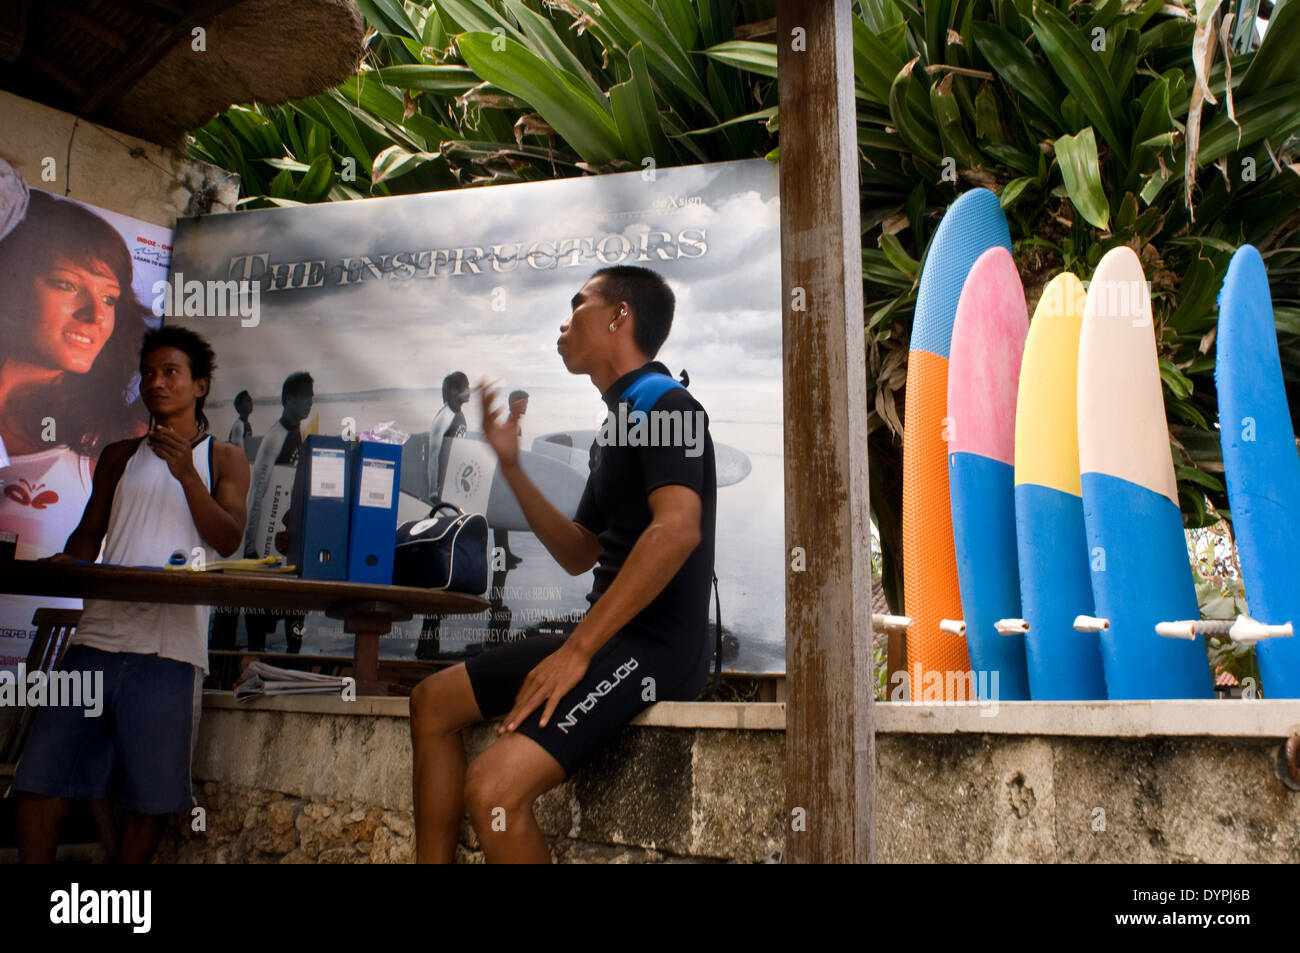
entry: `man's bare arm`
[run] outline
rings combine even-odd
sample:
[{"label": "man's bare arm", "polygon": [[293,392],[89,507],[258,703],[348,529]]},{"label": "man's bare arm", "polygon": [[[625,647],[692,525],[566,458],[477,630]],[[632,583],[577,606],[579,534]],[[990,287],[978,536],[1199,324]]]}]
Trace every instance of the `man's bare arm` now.
[{"label": "man's bare arm", "polygon": [[488,387],[481,383],[480,388],[485,436],[499,459],[501,471],[519,503],[531,530],[561,566],[573,576],[588,571],[595,563],[602,550],[597,537],[587,529],[565,516],[547,499],[524,472],[518,461],[519,439],[517,425],[496,408]]},{"label": "man's bare arm", "polygon": [[592,568],[603,550],[595,534],[567,517],[548,500],[528,477],[516,461],[512,466],[501,465],[501,470],[516,497],[532,531],[561,566],[571,575],[578,575]]},{"label": "man's bare arm", "polygon": [[[227,518],[214,520],[215,539],[211,538],[199,527],[204,539],[223,556],[228,556],[238,551],[243,541],[246,518],[246,502],[250,478],[250,471],[246,455],[236,445],[219,443],[214,446],[214,457],[218,473],[214,477],[216,481],[211,496]],[[235,533],[229,532],[233,523]]]}]

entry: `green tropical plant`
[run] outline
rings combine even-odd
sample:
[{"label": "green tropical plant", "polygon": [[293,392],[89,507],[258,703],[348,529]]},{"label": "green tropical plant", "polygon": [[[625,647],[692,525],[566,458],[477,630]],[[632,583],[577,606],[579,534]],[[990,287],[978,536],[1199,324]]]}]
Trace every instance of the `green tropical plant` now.
[{"label": "green tropical plant", "polygon": [[[1211,523],[1210,506],[1227,516],[1213,382],[1215,299],[1233,249],[1246,241],[1261,248],[1269,269],[1286,378],[1292,390],[1300,380],[1300,171],[1294,134],[1300,127],[1300,80],[1287,64],[1300,44],[1300,1],[1277,6],[1261,46],[1250,53],[1255,3],[1244,4],[1249,29],[1232,30],[1242,5],[1203,4],[1199,24],[1192,6],[1155,0],[1111,0],[1070,4],[1028,0],[861,0],[853,25],[863,233],[864,325],[869,374],[871,503],[884,549],[884,582],[891,606],[901,609],[901,443],[907,346],[922,257],[939,216],[958,193],[976,185],[996,191],[1006,212],[1031,311],[1046,281],[1063,269],[1087,279],[1106,250],[1125,243],[1138,251],[1151,284],[1162,377],[1184,518],[1190,527]],[[705,51],[769,76],[775,69],[775,45],[749,44]]]},{"label": "green tropical plant", "polygon": [[[1137,249],[1151,283],[1162,376],[1184,517],[1189,526],[1206,525],[1212,508],[1226,515],[1213,383],[1215,298],[1233,248],[1245,241],[1260,247],[1269,269],[1287,387],[1300,392],[1300,159],[1293,135],[1300,127],[1300,83],[1289,58],[1300,45],[1300,0],[1277,5],[1261,46],[1252,37],[1256,0],[1201,5],[1155,0],[934,0],[859,0],[852,18],[860,177],[871,506],[881,540],[884,585],[891,607],[901,611],[901,441],[908,340],[923,254],[940,215],[958,193],[976,185],[996,190],[1007,213],[1031,309],[1047,279],[1068,268],[1087,280],[1104,251],[1124,243]],[[547,0],[358,0],[372,30],[362,71],[335,90],[285,107],[237,107],[193,134],[192,154],[241,174],[245,201],[258,204],[332,200],[641,168],[648,157],[660,166],[767,155],[774,158],[776,44],[762,39],[775,3],[716,0]]]},{"label": "green tropical plant", "polygon": [[439,0],[433,3],[358,0],[369,26],[366,57],[358,74],[329,92],[282,107],[236,107],[194,132],[191,154],[241,174],[245,203],[281,205],[407,193],[643,168],[762,156],[772,148],[775,137],[760,121],[775,112],[775,83],[700,55],[696,50],[733,40],[736,18],[770,18],[774,0],[736,4],[722,0],[658,0],[654,4],[524,0]]}]

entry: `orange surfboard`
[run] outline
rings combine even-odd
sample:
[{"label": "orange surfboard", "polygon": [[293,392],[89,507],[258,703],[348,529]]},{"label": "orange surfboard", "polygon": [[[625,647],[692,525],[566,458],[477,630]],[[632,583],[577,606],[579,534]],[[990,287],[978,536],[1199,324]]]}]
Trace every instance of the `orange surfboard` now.
[{"label": "orange surfboard", "polygon": [[960,196],[946,212],[927,250],[919,286],[909,356],[904,427],[903,542],[905,614],[913,620],[907,635],[907,667],[911,701],[963,701],[970,666],[965,638],[940,630],[941,619],[961,620],[962,614],[949,496],[947,427],[948,361],[956,309],[966,277],[977,258],[990,247],[1001,246],[1010,251],[1009,229],[995,194],[979,188]]}]

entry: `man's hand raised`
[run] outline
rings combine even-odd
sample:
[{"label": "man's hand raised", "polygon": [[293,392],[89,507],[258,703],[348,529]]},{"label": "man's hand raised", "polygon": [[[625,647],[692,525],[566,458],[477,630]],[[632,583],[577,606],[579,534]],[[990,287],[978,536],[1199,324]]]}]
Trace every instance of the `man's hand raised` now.
[{"label": "man's hand raised", "polygon": [[510,467],[517,463],[519,451],[519,439],[517,425],[508,419],[504,411],[497,408],[495,398],[486,379],[481,379],[477,387],[480,391],[485,439],[494,450],[503,466]]},{"label": "man's hand raised", "polygon": [[187,477],[197,478],[198,474],[193,465],[192,449],[187,441],[169,427],[162,425],[155,425],[150,431],[147,437],[150,446],[156,455],[166,462],[171,473],[179,481],[184,483]]}]

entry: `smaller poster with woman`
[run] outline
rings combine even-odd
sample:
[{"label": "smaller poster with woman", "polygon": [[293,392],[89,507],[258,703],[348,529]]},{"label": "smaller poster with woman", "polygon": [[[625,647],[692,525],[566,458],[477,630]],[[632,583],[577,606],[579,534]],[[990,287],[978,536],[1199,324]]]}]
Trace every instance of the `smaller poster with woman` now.
[{"label": "smaller poster with woman", "polygon": [[[148,418],[138,398],[138,348],[145,329],[159,323],[148,307],[154,282],[166,280],[171,248],[171,230],[29,187],[9,164],[0,159],[0,531],[17,534],[16,558],[36,559],[61,551],[89,499],[95,463],[106,444],[146,432]],[[0,669],[12,669],[25,659],[33,632],[32,614],[39,607],[79,607],[79,600],[0,596]]]}]

